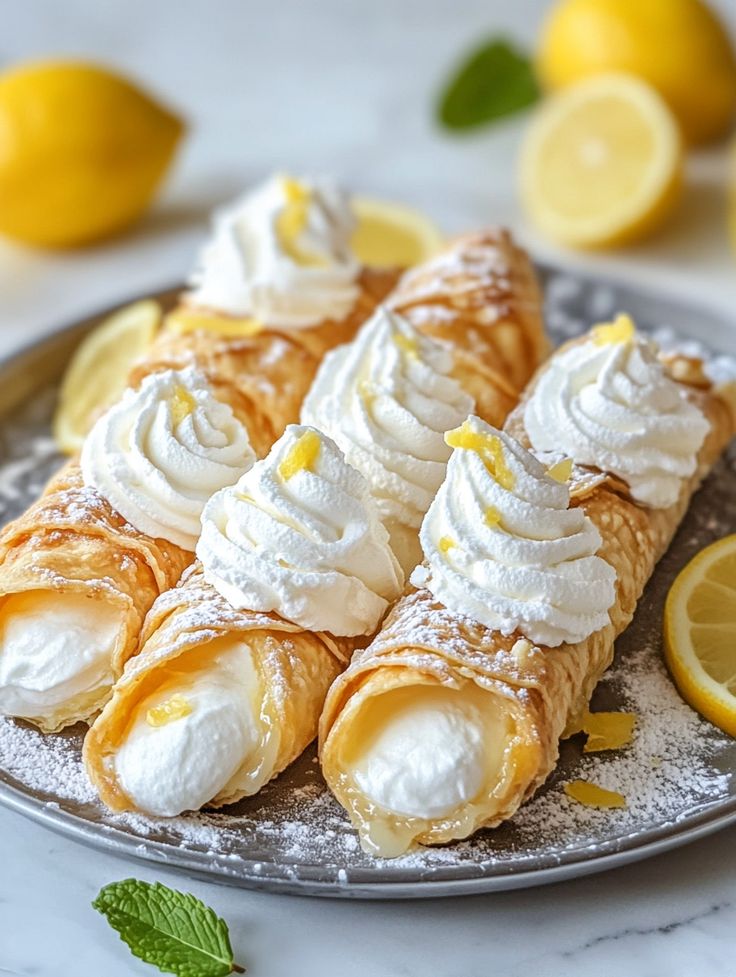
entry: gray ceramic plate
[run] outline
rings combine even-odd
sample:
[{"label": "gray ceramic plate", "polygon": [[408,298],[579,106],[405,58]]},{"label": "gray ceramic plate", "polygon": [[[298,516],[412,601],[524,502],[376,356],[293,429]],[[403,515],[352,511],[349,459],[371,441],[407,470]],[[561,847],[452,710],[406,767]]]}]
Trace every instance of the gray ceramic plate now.
[{"label": "gray ceramic plate", "polygon": [[[427,849],[393,861],[374,860],[362,853],[342,813],[323,786],[312,750],[260,794],[227,810],[166,820],[110,815],[96,799],[80,766],[81,729],[46,738],[24,725],[0,719],[0,802],[76,840],[129,857],[161,862],[185,872],[236,885],[307,894],[358,898],[439,896],[532,886],[590,873],[656,854],[703,836],[736,821],[736,743],[699,719],[679,698],[661,664],[660,625],[664,595],[677,570],[702,546],[736,529],[736,460],[732,457],[722,462],[696,498],[673,546],[657,570],[641,602],[634,623],[618,643],[616,663],[595,694],[594,709],[629,709],[638,715],[634,744],[616,753],[584,754],[580,737],[564,743],[558,768],[540,793],[508,824],[445,848]],[[0,522],[5,522],[29,504],[59,461],[47,432],[56,382],[73,347],[97,317],[66,329],[0,365]],[[548,321],[555,339],[561,339],[618,310],[627,310],[648,328],[667,327],[681,337],[695,337],[715,350],[736,354],[736,327],[710,313],[614,284],[602,284],[543,267],[547,287]],[[627,808],[608,812],[576,805],[563,793],[564,782],[583,777],[626,796]]]}]

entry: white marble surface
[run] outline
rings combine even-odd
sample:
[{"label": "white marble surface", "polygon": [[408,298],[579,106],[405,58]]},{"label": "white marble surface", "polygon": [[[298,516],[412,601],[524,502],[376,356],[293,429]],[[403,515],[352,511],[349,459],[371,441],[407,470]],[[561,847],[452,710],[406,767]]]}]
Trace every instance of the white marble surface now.
[{"label": "white marble surface", "polygon": [[[582,259],[557,252],[526,227],[515,203],[513,162],[522,126],[520,121],[460,140],[443,137],[430,122],[431,94],[464,45],[500,28],[520,39],[532,39],[544,0],[421,0],[284,0],[270,4],[245,0],[125,0],[3,0],[0,63],[42,54],[75,53],[113,62],[144,79],[187,114],[193,130],[166,193],[144,224],[124,240],[74,255],[39,255],[0,243],[0,355],[82,313],[180,278],[186,272],[208,208],[273,166],[330,171],[360,190],[402,198],[425,208],[449,229],[492,220],[511,223],[537,253],[580,264]],[[410,904],[352,904],[254,894],[205,884],[87,850],[0,809],[0,972],[48,977],[116,976],[155,972],[136,962],[89,905],[102,884],[131,875],[191,888],[230,921],[236,955],[254,977],[333,977],[480,977],[534,974],[540,977],[608,977],[617,971],[635,977],[711,977],[732,972],[736,908],[732,880],[736,871],[736,828],[654,860],[596,877],[542,889],[484,897]],[[718,149],[692,159],[686,200],[668,235],[625,254],[585,259],[584,263],[732,311],[736,297],[735,263],[728,249],[725,228],[725,152]],[[728,0],[717,0],[724,13],[732,8]]]}]

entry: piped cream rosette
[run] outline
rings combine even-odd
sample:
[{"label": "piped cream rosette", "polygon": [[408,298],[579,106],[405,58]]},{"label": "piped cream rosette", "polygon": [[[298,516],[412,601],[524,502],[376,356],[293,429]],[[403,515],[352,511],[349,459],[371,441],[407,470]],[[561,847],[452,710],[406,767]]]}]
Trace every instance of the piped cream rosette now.
[{"label": "piped cream rosette", "polygon": [[637,332],[631,317],[621,314],[614,322],[597,326],[581,341],[572,343],[550,361],[550,368],[541,374],[524,410],[524,425],[532,447],[538,451],[562,451],[578,465],[593,466],[627,482],[632,496],[637,502],[664,509],[676,502],[682,483],[694,474],[698,452],[710,427],[700,408],[688,396],[686,387],[669,376],[654,344]]},{"label": "piped cream rosette", "polygon": [[218,806],[252,794],[293,761],[316,735],[318,718],[327,689],[354,649],[374,633],[391,602],[397,599],[404,581],[362,475],[347,465],[335,443],[312,428],[291,425],[264,461],[258,463],[234,486],[215,495],[204,511],[198,562],[179,587],[158,599],[149,616],[140,653],[130,662],[109,703],[86,737],[85,756],[88,771],[108,807],[168,816],[208,804]]},{"label": "piped cream rosette", "polygon": [[[612,660],[614,639],[630,622],[646,582],[672,538],[697,487],[733,437],[736,420],[727,399],[695,371],[696,383],[665,384],[644,350],[599,348],[632,341],[628,322],[623,321],[562,347],[539,372],[505,427],[526,444],[530,443],[524,420],[534,397],[537,417],[546,420],[552,457],[547,473],[504,436],[473,423],[451,437],[456,447],[445,484],[423,524],[422,539],[428,560],[412,577],[417,588],[399,600],[371,645],[358,653],[330,690],[320,724],[321,760],[327,782],[359,831],[365,850],[395,857],[416,844],[445,843],[507,820],[544,781],[557,763],[560,736],[578,727],[596,684]],[[600,374],[622,409],[614,411],[613,429],[634,403],[639,438],[658,443],[667,418],[688,418],[690,445],[674,503],[664,508],[636,500],[632,485],[653,485],[646,456],[628,483],[606,469],[607,447],[585,470],[559,454],[568,447],[563,388],[573,351],[582,346],[591,358],[590,383]],[[602,394],[591,388],[584,400],[595,403]],[[607,608],[613,571],[616,597]],[[567,492],[567,480],[573,508],[561,504]],[[653,387],[640,374],[639,355]]]},{"label": "piped cream rosette", "polygon": [[313,425],[332,437],[344,453],[347,461],[364,475],[390,536],[392,548],[407,575],[421,559],[419,528],[423,517],[443,480],[451,449],[445,442],[444,432],[458,426],[473,408],[473,400],[450,374],[453,367],[451,345],[422,336],[407,320],[382,306],[361,329],[354,341],[327,354],[302,408],[302,422]]},{"label": "piped cream rosette", "polygon": [[153,375],[136,391],[131,390],[97,422],[86,441],[80,464],[72,462],[51,482],[42,498],[3,532],[0,548],[0,713],[28,719],[44,730],[54,730],[92,716],[101,708],[124,664],[135,649],[144,616],[159,593],[173,586],[193,558],[202,510],[211,493],[236,481],[255,461],[246,432],[228,406],[218,401],[202,378],[191,370]]},{"label": "piped cream rosette", "polygon": [[[461,642],[464,628],[481,627],[511,641],[511,648],[531,650],[534,645],[558,646],[585,640],[591,634],[610,625],[608,610],[615,598],[615,570],[596,554],[602,537],[582,509],[569,507],[568,465],[548,471],[510,436],[472,417],[446,437],[454,449],[444,481],[422,524],[421,540],[426,562],[414,571],[411,582],[425,593],[438,614],[459,622],[448,634],[448,659]],[[416,648],[416,668],[393,668],[390,654],[337,714],[335,704],[343,699],[352,674],[360,674],[361,653],[331,692],[325,711],[322,762],[327,781],[358,827],[366,849],[391,856],[405,849],[415,836],[430,833],[435,825],[450,826],[462,836],[486,805],[493,804],[500,782],[514,774],[505,765],[515,725],[513,710],[501,709],[484,681],[438,682],[430,670],[423,675],[421,647]]]},{"label": "piped cream rosette", "polygon": [[338,344],[348,342],[397,281],[398,271],[362,269],[350,247],[355,221],[348,196],[329,182],[276,174],[215,214],[211,234],[178,307],[172,311],[148,355],[133,373],[133,383],[151,372],[195,363],[246,425],[258,457],[264,457],[287,424],[298,421],[301,404],[324,354]]}]

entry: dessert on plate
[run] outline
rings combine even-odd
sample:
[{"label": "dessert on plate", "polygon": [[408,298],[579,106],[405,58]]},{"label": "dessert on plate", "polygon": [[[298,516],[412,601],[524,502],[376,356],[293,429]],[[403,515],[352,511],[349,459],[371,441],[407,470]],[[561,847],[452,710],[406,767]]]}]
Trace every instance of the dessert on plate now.
[{"label": "dessert on plate", "polygon": [[695,371],[694,383],[674,380],[626,316],[560,348],[537,374],[501,433],[473,418],[447,437],[454,450],[445,480],[421,527],[424,562],[412,575],[413,588],[395,606],[374,641],[355,655],[328,695],[320,725],[321,767],[330,788],[348,813],[367,851],[394,857],[416,844],[445,843],[507,820],[543,782],[557,763],[559,737],[576,730],[599,678],[612,660],[614,639],[629,624],[644,586],[680,523],[694,491],[733,437],[736,420],[726,400]]},{"label": "dessert on plate", "polygon": [[81,459],[70,461],[54,476],[37,502],[4,529],[0,538],[0,714],[28,719],[47,732],[94,716],[104,703],[126,660],[134,653],[145,615],[158,594],[172,586],[194,558],[202,509],[213,492],[236,481],[256,460],[245,429],[228,405],[217,399],[203,377],[191,369],[150,375],[99,418],[86,440]]},{"label": "dessert on plate", "polygon": [[169,816],[208,805],[220,806],[252,794],[294,760],[316,736],[318,719],[327,689],[357,645],[365,644],[402,588],[403,578],[363,477],[346,463],[335,443],[311,427],[290,425],[265,460],[256,463],[236,485],[216,493],[205,508],[197,562],[176,588],[158,598],[147,619],[139,654],[130,660],[109,701],[85,737],[84,756],[89,775],[109,808]]},{"label": "dessert on plate", "polygon": [[196,364],[246,424],[257,456],[263,457],[288,424],[298,421],[301,404],[325,352],[350,339],[397,282],[398,271],[362,268],[349,246],[355,223],[349,197],[328,181],[314,181],[277,174],[215,215],[213,233],[203,249],[189,289],[168,317],[147,356],[132,373],[133,384],[152,372]]},{"label": "dessert on plate", "polygon": [[[264,455],[288,422],[297,420],[300,404],[324,351],[351,337],[396,280],[396,273],[362,270],[349,249],[354,220],[347,197],[333,187],[277,175],[220,214],[189,291],[131,377],[132,388],[97,424],[84,443],[81,465],[74,460],[48,484],[42,499],[2,532],[0,544],[0,713],[29,719],[47,732],[91,717],[101,708],[126,659],[135,652],[144,617],[156,597],[173,586],[193,559],[202,505],[214,491],[236,480],[254,461],[248,437],[257,455]],[[224,470],[217,460],[224,452],[230,460]]]},{"label": "dessert on plate", "polygon": [[391,538],[392,546],[407,576],[421,558],[418,534],[423,516],[442,481],[450,451],[442,436],[475,410],[489,422],[501,425],[547,350],[539,290],[528,259],[505,232],[485,232],[460,236],[429,262],[407,273],[384,305],[375,312],[352,342],[327,353],[302,407],[302,420],[328,433],[342,449],[348,461],[366,477]]}]

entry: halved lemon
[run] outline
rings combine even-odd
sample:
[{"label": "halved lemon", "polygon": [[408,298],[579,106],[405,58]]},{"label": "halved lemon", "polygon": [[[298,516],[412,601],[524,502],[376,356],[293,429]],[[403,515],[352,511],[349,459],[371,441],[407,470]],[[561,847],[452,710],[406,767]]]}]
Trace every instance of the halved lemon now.
[{"label": "halved lemon", "polygon": [[59,400],[53,424],[54,436],[60,449],[70,455],[80,450],[84,439],[99,412],[114,402],[123,391],[132,365],[149,347],[161,323],[162,311],[158,303],[152,300],[141,300],[122,309],[108,317],[85,338],[76,350],[68,366],[61,385]]},{"label": "halved lemon", "polygon": [[586,80],[568,88],[548,99],[531,123],[522,149],[520,173],[522,197],[525,207],[540,229],[558,242],[575,247],[607,247],[638,240],[657,228],[673,209],[680,195],[682,171],[682,140],[676,120],[659,94],[645,83],[626,74],[609,74]]},{"label": "halved lemon", "polygon": [[352,249],[362,264],[374,268],[410,267],[430,258],[440,249],[444,241],[443,236],[434,223],[421,212],[396,203],[363,197],[353,197],[351,205],[357,219],[357,226],[352,239]]},{"label": "halved lemon", "polygon": [[703,716],[731,735],[736,736],[736,535],[731,535],[705,548],[682,570],[671,587],[665,604],[664,627],[665,657],[675,682],[686,701]]}]

